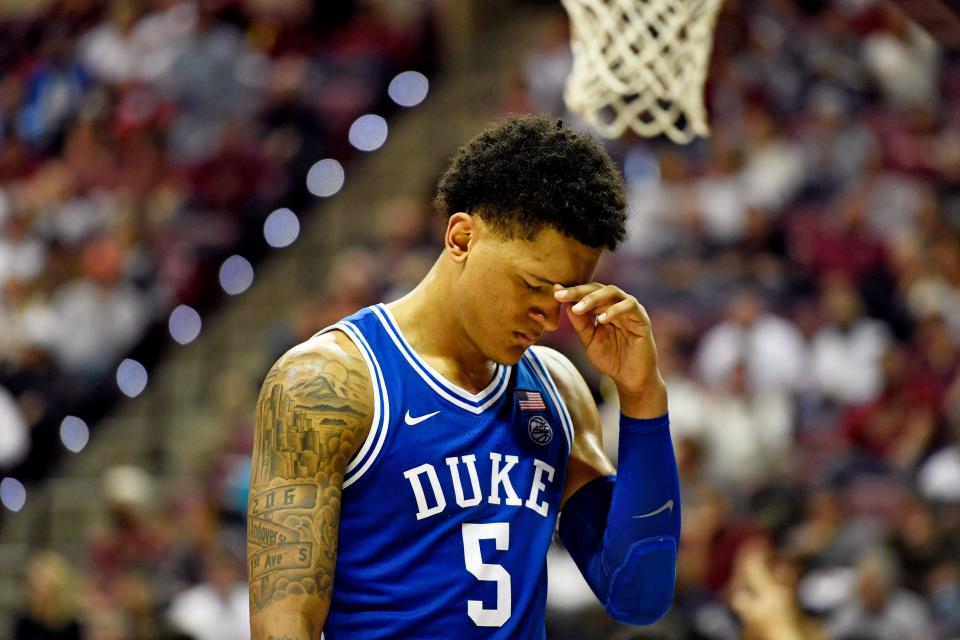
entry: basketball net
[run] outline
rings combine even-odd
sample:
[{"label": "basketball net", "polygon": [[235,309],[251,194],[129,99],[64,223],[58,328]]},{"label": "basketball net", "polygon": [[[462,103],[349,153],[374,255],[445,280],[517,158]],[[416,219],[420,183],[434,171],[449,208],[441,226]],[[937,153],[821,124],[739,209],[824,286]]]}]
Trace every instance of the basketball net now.
[{"label": "basketball net", "polygon": [[573,64],[564,95],[568,109],[581,115],[606,137],[617,138],[628,128],[642,136],[651,137],[663,134],[681,145],[696,137],[709,135],[703,91],[713,38],[713,31],[722,0],[562,0],[571,20]]}]

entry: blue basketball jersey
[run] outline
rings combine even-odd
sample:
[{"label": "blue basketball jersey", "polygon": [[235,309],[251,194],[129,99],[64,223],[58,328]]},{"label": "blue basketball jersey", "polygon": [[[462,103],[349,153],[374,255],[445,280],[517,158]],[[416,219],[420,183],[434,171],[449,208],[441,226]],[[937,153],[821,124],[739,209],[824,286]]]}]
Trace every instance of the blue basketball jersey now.
[{"label": "blue basketball jersey", "polygon": [[387,307],[379,305],[362,310],[323,331],[339,330],[349,336],[367,362],[374,391],[374,417],[369,436],[347,468],[343,486],[338,554],[333,594],[325,632],[326,640],[361,639],[543,639],[547,587],[546,556],[559,512],[573,432],[572,421],[544,365],[530,349],[516,366],[499,365],[489,387],[473,395],[441,377],[411,349]]}]

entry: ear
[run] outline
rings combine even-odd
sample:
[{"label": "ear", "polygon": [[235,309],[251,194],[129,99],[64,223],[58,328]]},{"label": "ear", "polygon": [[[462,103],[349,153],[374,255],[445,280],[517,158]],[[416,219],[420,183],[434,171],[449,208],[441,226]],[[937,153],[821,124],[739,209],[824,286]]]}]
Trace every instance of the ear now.
[{"label": "ear", "polygon": [[456,263],[463,264],[476,238],[478,229],[476,219],[470,214],[463,212],[458,212],[449,217],[444,240],[445,244],[445,254]]}]

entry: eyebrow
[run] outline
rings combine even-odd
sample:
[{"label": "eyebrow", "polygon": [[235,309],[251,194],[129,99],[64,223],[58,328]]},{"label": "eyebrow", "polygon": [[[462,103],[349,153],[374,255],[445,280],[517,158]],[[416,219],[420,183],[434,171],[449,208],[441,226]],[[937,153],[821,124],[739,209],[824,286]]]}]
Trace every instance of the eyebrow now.
[{"label": "eyebrow", "polygon": [[567,289],[567,286],[562,283],[551,280],[528,271],[527,270],[526,274],[533,279],[546,283],[550,285],[559,285]]}]

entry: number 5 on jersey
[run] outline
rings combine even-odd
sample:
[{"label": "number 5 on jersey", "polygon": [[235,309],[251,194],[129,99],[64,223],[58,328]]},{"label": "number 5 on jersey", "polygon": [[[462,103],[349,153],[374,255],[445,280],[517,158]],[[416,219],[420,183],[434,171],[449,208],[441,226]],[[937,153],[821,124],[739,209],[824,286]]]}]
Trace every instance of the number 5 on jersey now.
[{"label": "number 5 on jersey", "polygon": [[467,600],[467,614],[478,627],[501,627],[511,617],[511,577],[502,565],[483,563],[480,545],[481,540],[494,540],[496,550],[505,551],[509,549],[509,522],[476,524],[470,523],[462,523],[462,533],[464,548],[464,559],[467,570],[479,580],[484,581],[496,582],[496,606],[492,609],[484,608],[482,600]]}]

